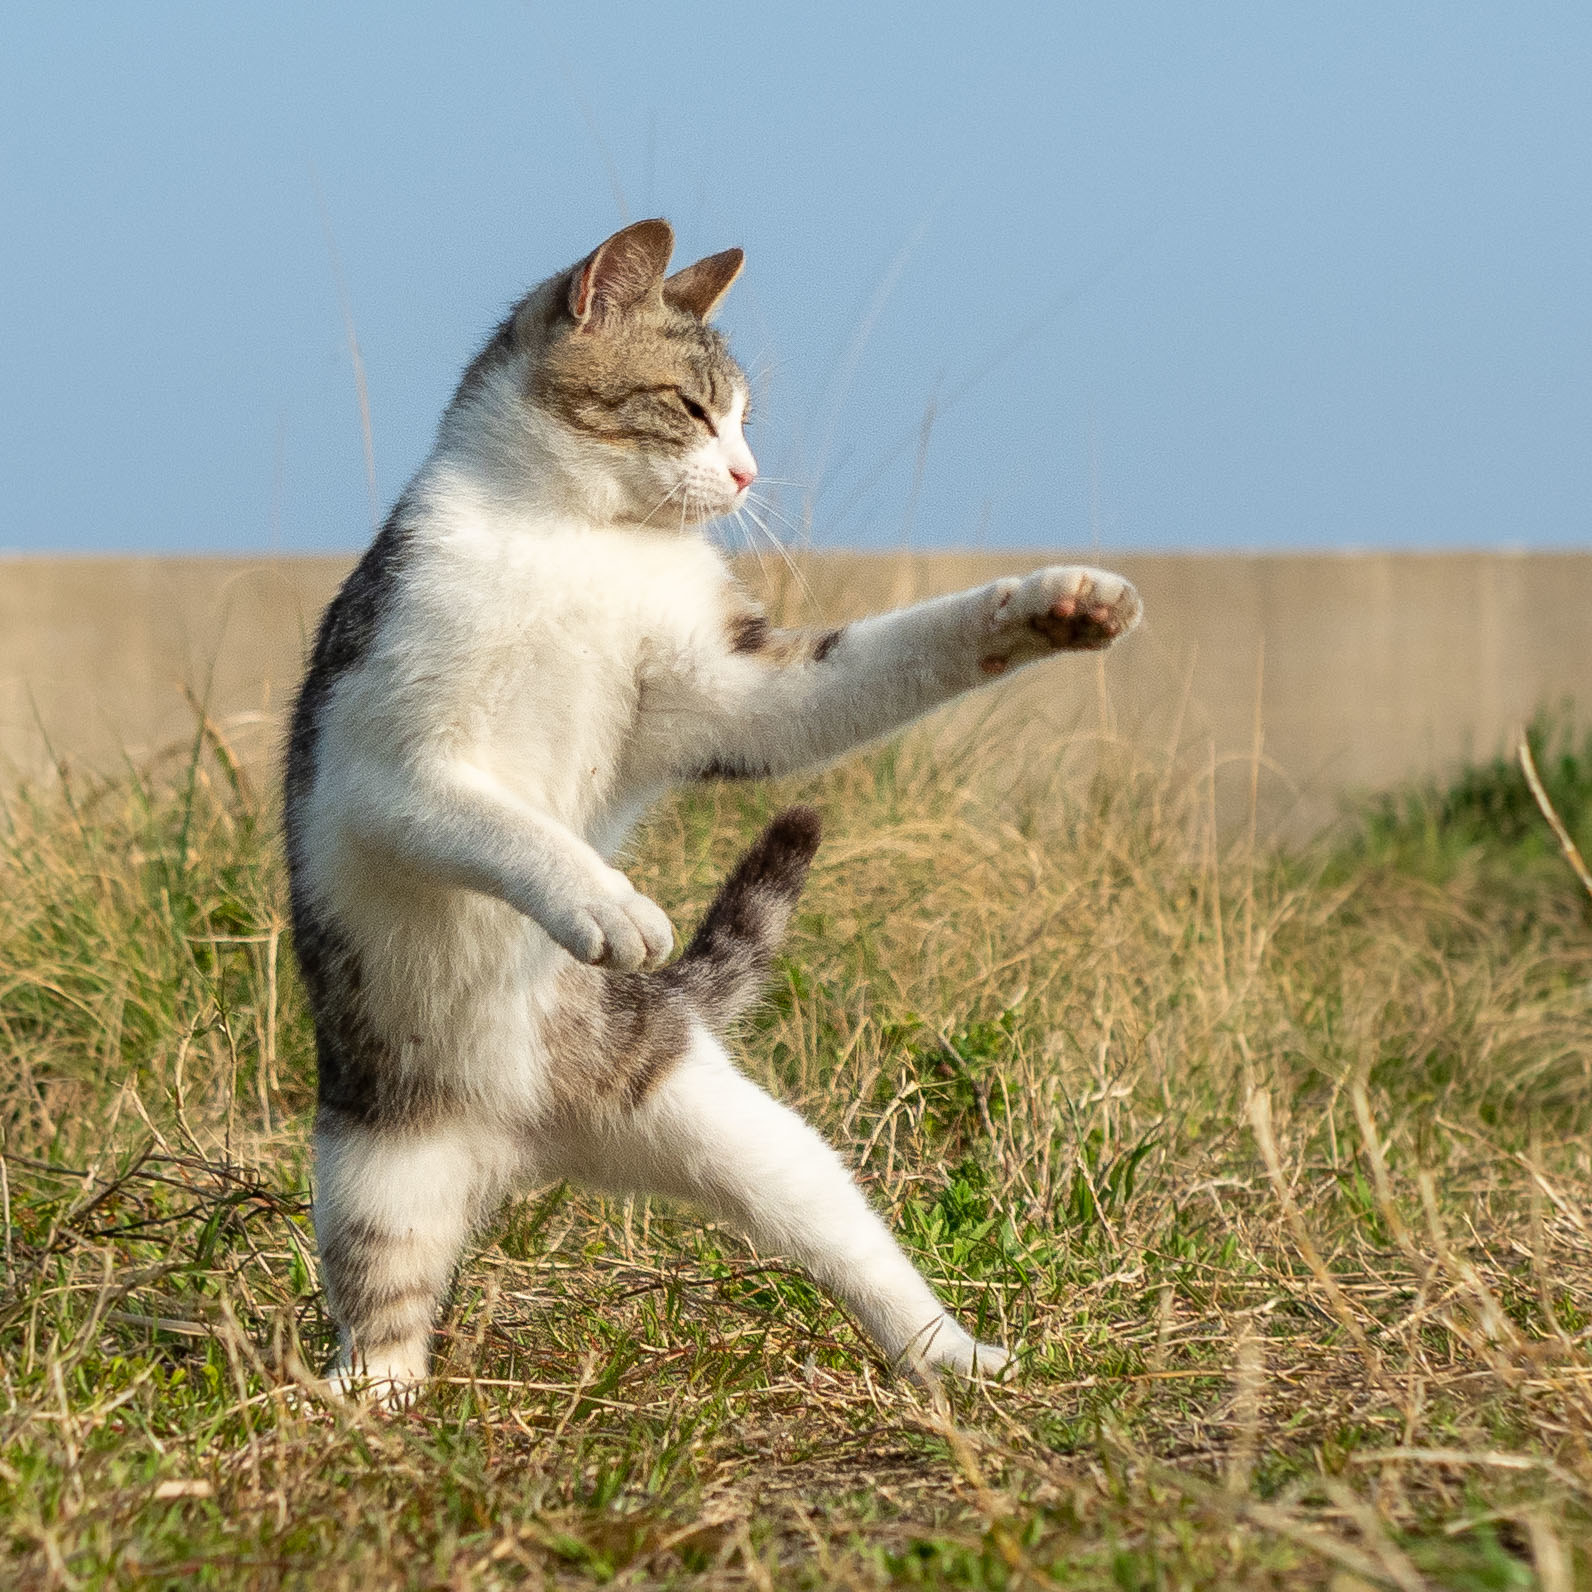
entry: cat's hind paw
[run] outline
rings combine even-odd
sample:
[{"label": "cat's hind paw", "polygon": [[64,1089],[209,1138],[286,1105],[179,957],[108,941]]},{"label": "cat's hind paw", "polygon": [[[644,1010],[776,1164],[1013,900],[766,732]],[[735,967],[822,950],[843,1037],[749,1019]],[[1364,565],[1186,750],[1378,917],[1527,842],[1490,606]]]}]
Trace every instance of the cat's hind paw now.
[{"label": "cat's hind paw", "polygon": [[378,1412],[397,1413],[409,1409],[416,1401],[426,1381],[425,1355],[418,1356],[384,1356],[373,1362],[351,1367],[342,1356],[325,1373],[316,1391],[330,1395],[333,1399],[366,1406]]},{"label": "cat's hind paw", "polygon": [[959,1351],[935,1362],[937,1369],[975,1380],[999,1383],[1006,1381],[1016,1365],[1016,1358],[1011,1352],[1000,1346],[970,1339],[965,1352]]},{"label": "cat's hind paw", "polygon": [[976,1340],[947,1316],[924,1336],[923,1340],[905,1357],[907,1368],[920,1376],[933,1372],[947,1372],[981,1381],[1004,1382],[1017,1365],[1015,1355],[1000,1346]]},{"label": "cat's hind paw", "polygon": [[349,1372],[332,1372],[324,1380],[325,1389],[336,1399],[366,1406],[378,1413],[401,1413],[411,1408],[418,1399],[422,1384],[407,1379],[375,1378]]}]

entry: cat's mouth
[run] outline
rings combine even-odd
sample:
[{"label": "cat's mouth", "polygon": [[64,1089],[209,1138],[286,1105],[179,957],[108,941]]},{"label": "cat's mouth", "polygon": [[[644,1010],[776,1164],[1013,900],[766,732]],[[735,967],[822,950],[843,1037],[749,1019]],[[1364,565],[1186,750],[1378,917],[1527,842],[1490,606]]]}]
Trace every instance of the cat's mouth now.
[{"label": "cat's mouth", "polygon": [[712,502],[706,502],[700,505],[689,518],[689,523],[696,525],[705,523],[733,514],[740,505],[742,494]]}]

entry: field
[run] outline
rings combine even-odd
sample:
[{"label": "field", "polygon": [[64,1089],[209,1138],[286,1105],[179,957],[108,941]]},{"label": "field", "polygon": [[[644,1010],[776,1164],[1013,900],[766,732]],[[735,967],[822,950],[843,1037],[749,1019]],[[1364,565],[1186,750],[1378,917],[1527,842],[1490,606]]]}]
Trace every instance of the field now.
[{"label": "field", "polygon": [[[329,1347],[308,1217],[312,1047],[285,931],[273,812],[210,739],[174,765],[7,804],[0,825],[0,1188],[6,1222],[0,1321],[0,1582],[12,1587],[437,1587],[683,1585],[712,1587],[1567,1588],[1592,1584],[1592,907],[1509,764],[1360,810],[1327,843],[1279,854],[1246,830],[1217,833],[1200,754],[1148,766],[1109,749],[1086,784],[1031,765],[1017,793],[1001,787],[1013,744],[992,728],[953,753],[923,735],[784,789],[698,791],[660,812],[633,849],[632,872],[686,928],[763,816],[798,796],[823,809],[827,839],[768,1003],[740,1034],[745,1064],[841,1143],[928,1272],[971,1325],[1023,1350],[1012,1385],[927,1391],[895,1376],[802,1277],[677,1211],[544,1188],[504,1213],[471,1254],[442,1327],[438,1380],[411,1411],[382,1416],[316,1390]],[[1566,741],[1540,751],[1549,790],[1585,845],[1592,822],[1592,758]]]}]

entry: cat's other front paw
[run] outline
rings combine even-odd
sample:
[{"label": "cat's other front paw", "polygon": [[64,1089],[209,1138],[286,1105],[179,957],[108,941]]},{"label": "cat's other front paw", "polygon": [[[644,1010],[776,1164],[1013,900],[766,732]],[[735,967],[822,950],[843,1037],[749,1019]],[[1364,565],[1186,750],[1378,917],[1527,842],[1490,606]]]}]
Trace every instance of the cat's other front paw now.
[{"label": "cat's other front paw", "polygon": [[999,674],[1012,662],[1022,662],[1056,651],[1102,650],[1132,630],[1142,616],[1142,603],[1135,588],[1120,575],[1087,567],[1052,566],[999,587],[989,621],[989,645],[979,659],[984,673]]},{"label": "cat's other front paw", "polygon": [[570,913],[564,934],[554,936],[579,960],[623,973],[655,969],[667,959],[675,943],[670,919],[657,904],[634,888],[621,872],[613,869],[605,889],[582,900]]}]

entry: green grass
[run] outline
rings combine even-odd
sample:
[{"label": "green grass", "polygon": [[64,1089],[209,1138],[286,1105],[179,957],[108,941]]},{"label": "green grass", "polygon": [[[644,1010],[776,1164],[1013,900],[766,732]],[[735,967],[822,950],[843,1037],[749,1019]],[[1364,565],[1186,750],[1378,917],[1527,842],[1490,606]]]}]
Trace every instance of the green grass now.
[{"label": "green grass", "polygon": [[[844,1147],[931,1276],[969,1323],[1024,1350],[1015,1384],[932,1399],[879,1364],[848,1319],[798,1275],[677,1211],[548,1188],[507,1209],[468,1259],[442,1328],[437,1381],[412,1411],[390,1416],[325,1401],[312,1386],[330,1348],[307,1214],[312,1045],[287,941],[274,818],[207,753],[188,772],[9,802],[0,852],[0,1028],[6,1240],[0,1314],[0,1583],[17,1587],[897,1586],[1566,1588],[1592,1581],[1592,1093],[1592,932],[1586,902],[1503,765],[1375,808],[1334,850],[1267,857],[1213,843],[1210,817],[1173,771],[1123,768],[1085,790],[1038,778],[1022,803],[996,799],[917,740],[789,789],[695,794],[659,813],[635,848],[634,874],[687,928],[763,815],[797,794],[822,806],[827,839],[769,1002],[740,1035],[745,1063]],[[1538,756],[1566,819],[1586,832],[1592,758],[1571,743]]]},{"label": "green grass", "polygon": [[[1546,824],[1515,759],[1499,757],[1471,766],[1446,783],[1418,782],[1371,799],[1356,816],[1339,863],[1350,867],[1363,863],[1389,865],[1445,885],[1467,871],[1484,873],[1493,888],[1511,893],[1529,910],[1542,886],[1559,876],[1564,865],[1557,841]],[[1592,730],[1580,731],[1568,705],[1556,712],[1540,712],[1525,731],[1547,795],[1583,855],[1592,854]]]}]

